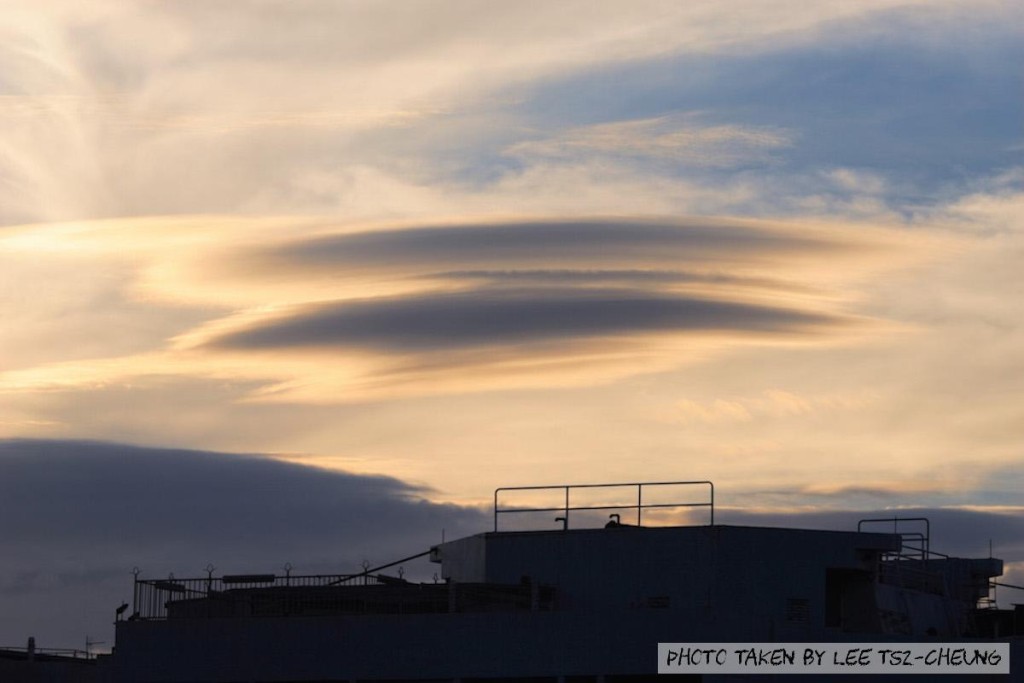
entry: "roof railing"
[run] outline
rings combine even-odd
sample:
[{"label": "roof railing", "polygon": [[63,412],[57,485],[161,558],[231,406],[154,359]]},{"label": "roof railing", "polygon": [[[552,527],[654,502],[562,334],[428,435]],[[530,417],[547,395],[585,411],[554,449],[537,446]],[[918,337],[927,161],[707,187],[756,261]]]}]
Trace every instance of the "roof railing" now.
[{"label": "roof railing", "polygon": [[[596,484],[581,484],[538,486],[500,487],[494,491],[494,531],[498,532],[499,522],[499,515],[517,513],[558,512],[561,516],[554,518],[563,523],[563,529],[569,529],[571,512],[608,510],[636,510],[636,525],[640,526],[643,519],[643,511],[659,508],[707,507],[709,511],[709,525],[714,525],[714,486],[712,481],[702,480],[700,481],[673,481]],[[584,489],[632,488],[636,488],[636,503],[605,504],[595,505],[573,505],[572,492]],[[644,503],[644,488],[667,486],[688,487],[707,487],[708,498],[704,501],[694,502],[687,500],[653,503]],[[501,507],[500,495],[504,493],[534,491],[562,491],[563,505],[550,507],[521,507],[515,506]]]},{"label": "roof railing", "polygon": [[[858,522],[857,531],[861,533],[866,525],[892,524],[892,533],[901,536],[901,548],[898,555],[905,558],[926,561],[933,555],[941,555],[930,550],[930,520],[925,517],[897,517],[883,518],[862,519]],[[908,525],[917,526],[918,530],[905,530]],[[919,530],[923,524],[923,531]]]},{"label": "roof railing", "polygon": [[[285,574],[238,574],[213,577],[213,565],[207,566],[207,577],[177,578],[172,574],[166,579],[140,579],[138,569],[134,569],[133,613],[126,618],[130,621],[167,618],[170,603],[208,599],[232,592],[243,592],[255,589],[266,589],[272,592],[287,588],[318,589],[343,586],[383,585],[396,582],[404,582],[402,564],[430,555],[429,550],[373,567],[367,561],[362,572],[345,574],[294,575],[290,564],[285,564]],[[379,572],[399,565],[399,578],[385,576]]]},{"label": "roof railing", "polygon": [[17,655],[23,655],[26,659],[33,657],[41,659],[51,657],[65,659],[70,659],[94,663],[96,657],[96,653],[85,650],[70,648],[50,648],[18,646],[1,646],[0,651]]}]

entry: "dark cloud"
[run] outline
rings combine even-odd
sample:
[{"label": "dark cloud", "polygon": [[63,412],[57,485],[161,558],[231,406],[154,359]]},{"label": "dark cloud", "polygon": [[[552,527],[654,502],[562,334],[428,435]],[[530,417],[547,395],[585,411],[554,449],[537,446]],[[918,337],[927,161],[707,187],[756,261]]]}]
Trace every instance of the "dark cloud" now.
[{"label": "dark cloud", "polygon": [[[1024,488],[1024,469],[1019,462],[1011,466],[1000,467],[986,474],[978,486],[985,491],[985,500],[1006,505],[1021,505],[1021,492]],[[995,386],[994,379],[990,385]]]},{"label": "dark cloud", "polygon": [[50,542],[74,543],[87,528],[90,538],[131,548],[154,544],[181,543],[216,551],[229,557],[235,550],[248,552],[263,539],[286,545],[295,553],[310,543],[320,547],[326,539],[354,542],[378,540],[400,528],[410,535],[430,528],[431,539],[446,521],[453,526],[474,523],[476,511],[422,502],[423,489],[389,477],[348,474],[297,465],[261,457],[188,450],[146,448],[99,442],[77,441],[0,440],[0,518],[7,520],[5,542],[28,542],[44,537]]},{"label": "dark cloud", "polygon": [[691,297],[662,295],[614,289],[484,289],[476,291],[335,303],[296,308],[291,315],[221,337],[210,343],[215,347],[250,349],[307,346],[344,346],[396,351],[426,350],[664,332],[721,331],[771,333],[798,332],[840,324],[838,317],[798,310]]},{"label": "dark cloud", "polygon": [[[424,502],[422,489],[393,478],[342,473],[280,462],[263,457],[188,450],[158,449],[88,441],[1,440],[0,445],[0,606],[0,643],[20,643],[33,634],[46,646],[77,646],[82,633],[107,636],[114,606],[131,597],[131,568],[140,566],[145,576],[199,576],[210,562],[219,573],[280,571],[287,561],[296,567],[296,573],[336,573],[356,571],[364,559],[380,564],[422,551],[439,541],[443,529],[450,538],[486,530],[490,518],[479,509]],[[429,572],[433,567],[425,562],[418,572]]]},{"label": "dark cloud", "polygon": [[[405,352],[532,343],[556,343],[657,333],[709,331],[795,333],[839,325],[840,316],[741,300],[736,293],[744,288],[767,294],[794,293],[807,286],[743,273],[744,265],[781,269],[787,258],[824,260],[866,248],[866,243],[844,237],[797,233],[781,226],[706,219],[677,220],[597,218],[404,227],[322,236],[237,254],[224,264],[226,269],[241,269],[267,277],[332,277],[362,281],[368,286],[382,282],[440,281],[450,284],[457,291],[425,291],[400,297],[318,303],[283,311],[281,315],[211,339],[208,347],[243,349],[327,346]],[[703,288],[698,294],[679,291],[688,284]]]},{"label": "dark cloud", "polygon": [[707,219],[700,221],[656,221],[640,219],[555,220],[494,224],[427,226],[333,235],[305,240],[269,251],[257,252],[242,261],[244,265],[258,264],[265,267],[351,269],[400,267],[409,270],[435,270],[440,264],[472,264],[473,269],[489,263],[510,263],[520,267],[547,261],[563,264],[597,263],[634,264],[666,264],[673,268],[687,260],[706,261],[716,259],[768,258],[791,252],[828,254],[849,247],[841,242],[796,235],[782,230]]},{"label": "dark cloud", "polygon": [[[845,530],[856,530],[859,521],[864,519],[925,518],[929,520],[931,549],[948,555],[966,557],[987,557],[989,552],[989,540],[993,542],[993,555],[1009,562],[1024,562],[1024,517],[1018,514],[956,508],[910,507],[836,511],[831,510],[767,513],[728,509],[716,512],[716,522],[724,524]],[[871,524],[871,531],[892,532],[892,523]],[[901,531],[921,531],[921,526],[906,521],[899,526]]]},{"label": "dark cloud", "polygon": [[460,270],[432,273],[423,277],[450,280],[475,280],[496,283],[515,283],[575,285],[673,285],[700,284],[760,288],[770,288],[777,291],[811,291],[808,287],[777,279],[739,276],[722,273],[705,273],[677,270],[645,269],[553,269]]}]

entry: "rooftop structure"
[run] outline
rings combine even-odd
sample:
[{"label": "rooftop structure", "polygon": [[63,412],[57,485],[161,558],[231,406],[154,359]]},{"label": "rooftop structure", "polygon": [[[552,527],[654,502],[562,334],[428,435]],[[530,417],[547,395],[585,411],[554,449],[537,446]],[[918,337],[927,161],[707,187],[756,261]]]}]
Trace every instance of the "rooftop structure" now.
[{"label": "rooftop structure", "polygon": [[[117,642],[109,675],[114,682],[257,681],[632,681],[654,679],[658,642],[745,642],[942,641],[1010,635],[1015,623],[984,609],[992,578],[1002,575],[1002,561],[994,558],[953,558],[931,551],[928,520],[865,520],[856,531],[830,531],[715,524],[713,484],[707,481],[498,489],[495,493],[494,530],[439,544],[407,558],[355,574],[319,576],[244,575],[157,580],[136,578],[132,613],[116,624]],[[402,564],[424,556],[441,567],[433,582],[411,582],[401,575]]]}]

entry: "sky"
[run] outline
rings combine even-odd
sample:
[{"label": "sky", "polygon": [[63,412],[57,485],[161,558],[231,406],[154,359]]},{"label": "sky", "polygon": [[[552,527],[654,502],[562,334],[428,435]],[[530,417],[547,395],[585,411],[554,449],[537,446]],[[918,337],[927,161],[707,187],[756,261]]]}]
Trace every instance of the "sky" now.
[{"label": "sky", "polygon": [[224,571],[341,571],[418,552],[440,539],[488,529],[492,491],[498,486],[713,479],[719,521],[854,528],[858,517],[930,514],[934,549],[1005,558],[1008,582],[1024,585],[1024,278],[1018,266],[1024,257],[1024,6],[1008,0],[589,2],[77,2],[8,0],[0,8],[0,511],[0,644],[79,646],[85,634],[110,641],[112,609],[130,596],[132,567],[147,575],[203,575],[207,564]]}]

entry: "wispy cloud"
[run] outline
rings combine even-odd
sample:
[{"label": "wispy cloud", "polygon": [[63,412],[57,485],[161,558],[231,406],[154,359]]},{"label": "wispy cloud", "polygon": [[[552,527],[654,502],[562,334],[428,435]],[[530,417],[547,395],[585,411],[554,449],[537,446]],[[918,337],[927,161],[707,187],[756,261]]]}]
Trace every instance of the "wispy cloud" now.
[{"label": "wispy cloud", "polygon": [[529,160],[546,158],[573,159],[596,155],[648,160],[655,159],[696,166],[733,167],[764,161],[772,150],[792,145],[792,133],[780,130],[730,125],[700,125],[694,117],[672,116],[592,125],[568,130],[554,137],[517,143],[506,149],[505,154]]},{"label": "wispy cloud", "polygon": [[756,418],[800,418],[819,411],[847,411],[867,408],[879,398],[866,388],[858,395],[843,394],[802,396],[787,391],[769,389],[754,397],[719,398],[706,402],[687,400],[679,402],[672,411],[666,411],[665,420],[687,423],[696,421],[717,424],[727,424],[734,421],[749,422]]},{"label": "wispy cloud", "polygon": [[[812,10],[795,2],[666,5],[660,2],[563,4],[495,9],[439,1],[401,11],[303,3],[264,4],[259,12],[239,12],[223,2],[130,7],[115,3],[48,3],[46,13],[27,2],[5,3],[2,68],[7,86],[0,96],[0,118],[6,132],[0,144],[0,221],[5,224],[124,215],[241,211],[373,213],[361,205],[363,184],[369,182],[378,217],[388,210],[408,217],[417,191],[448,202],[445,186],[468,174],[493,179],[508,168],[501,151],[528,156],[531,165],[555,162],[575,166],[593,155],[669,160],[707,169],[730,167],[798,147],[808,124],[827,119],[817,110],[798,120],[765,122],[733,115],[728,80],[719,79],[709,58],[751,59],[744,73],[777,84],[789,65],[774,63],[766,74],[757,66],[761,57],[828,44],[854,50],[857,35],[880,41],[894,26],[905,27],[898,36],[939,43],[966,24],[985,28],[1011,13],[1002,2],[929,1],[817,2]],[[697,101],[672,101],[680,84],[670,80],[661,94],[630,93],[630,81],[649,87],[661,78],[629,78],[602,89],[621,104],[551,122],[533,121],[520,105],[545,84],[579,95],[579,83],[610,67],[639,66],[680,57],[697,61],[679,70],[692,75]],[[795,81],[811,86],[825,82],[812,63]],[[843,139],[818,125],[811,147]],[[707,82],[720,84],[708,94]]]}]

